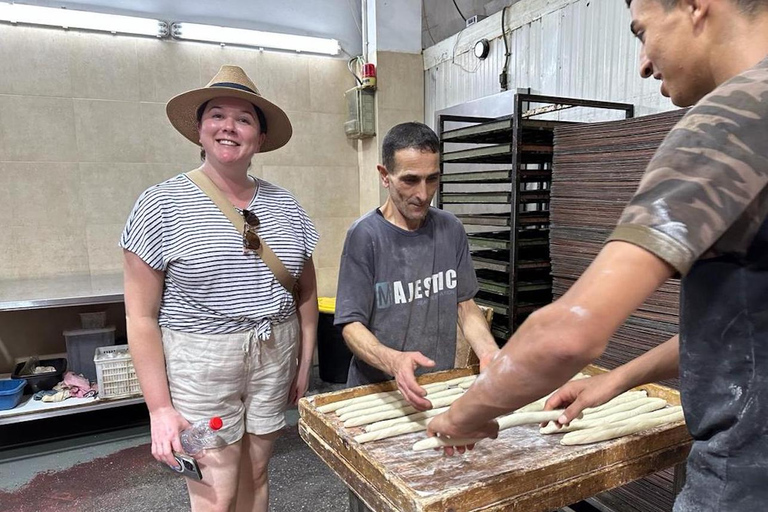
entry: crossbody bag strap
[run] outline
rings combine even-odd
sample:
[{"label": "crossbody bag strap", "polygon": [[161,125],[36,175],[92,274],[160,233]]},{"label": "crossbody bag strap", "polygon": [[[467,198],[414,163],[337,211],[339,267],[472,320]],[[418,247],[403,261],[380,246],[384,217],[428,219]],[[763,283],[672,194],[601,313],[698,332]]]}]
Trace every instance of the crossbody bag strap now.
[{"label": "crossbody bag strap", "polygon": [[[195,170],[187,172],[186,175],[199,189],[205,193],[231,222],[238,232],[242,233],[245,225],[245,221],[243,216],[204,172],[199,168]],[[295,292],[296,280],[289,272],[281,261],[266,243],[262,237],[259,237],[261,241],[260,248],[256,252],[276,277],[282,286],[292,294]]]}]

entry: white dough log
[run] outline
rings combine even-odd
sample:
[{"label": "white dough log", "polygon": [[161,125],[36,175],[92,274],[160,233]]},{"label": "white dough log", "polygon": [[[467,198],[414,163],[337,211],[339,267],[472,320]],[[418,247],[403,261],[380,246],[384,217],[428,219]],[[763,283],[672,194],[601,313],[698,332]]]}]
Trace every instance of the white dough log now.
[{"label": "white dough log", "polygon": [[[341,408],[354,404],[382,399],[399,400],[403,398],[402,394],[397,390],[374,393],[330,403],[318,407],[318,411],[324,413],[333,412]],[[451,386],[450,381],[438,382],[423,385],[422,387],[429,392],[445,389]],[[468,376],[455,379],[451,379],[457,381],[469,378]]]},{"label": "white dough log", "polygon": [[332,412],[351,404],[389,397],[395,397],[395,399],[403,398],[397,389],[393,391],[375,393],[338,401],[323,405],[318,407],[318,411],[325,413]]},{"label": "white dough log", "polygon": [[[352,418],[344,422],[344,427],[348,428],[358,426],[365,425],[379,421],[409,415],[418,412],[413,406],[402,406],[393,410],[370,414],[363,416]],[[435,399],[432,403],[433,409],[447,406],[451,404],[462,395],[458,394],[450,396]]]},{"label": "white dough log", "polygon": [[475,381],[478,375],[472,375],[468,376],[460,377],[448,380],[443,382],[449,386],[456,386],[461,387],[465,384],[469,383],[470,384]]},{"label": "white dough log", "polygon": [[440,407],[442,408],[433,409],[401,417],[380,421],[366,425],[364,429],[369,432],[385,429],[396,425],[433,417],[447,411],[449,407]]},{"label": "white dough log", "polygon": [[[341,421],[346,421],[353,418],[381,412],[397,410],[410,405],[405,399],[393,402],[387,403],[366,408],[361,408],[355,409],[339,414],[342,409],[336,411]],[[424,398],[431,402],[440,398],[448,396],[459,395],[463,393],[463,390],[459,388],[451,388],[426,395]]]},{"label": "white dough log", "polygon": [[[563,410],[553,410],[551,411],[542,411],[522,413],[514,413],[497,418],[500,431],[513,427],[518,426],[556,420],[563,412]],[[431,437],[418,441],[413,446],[413,451],[419,451],[446,446],[462,446],[476,443],[483,439],[471,438],[457,438],[435,437]]]},{"label": "white dough log", "polygon": [[[634,417],[641,414],[658,410],[664,408],[667,404],[665,400],[660,398],[647,398],[626,403],[620,405],[613,409],[606,409],[600,412],[611,412],[611,414],[603,415],[599,417],[590,416],[585,414],[582,419],[572,421],[569,425],[560,427],[555,422],[551,422],[546,426],[540,429],[540,434],[553,434],[562,433],[593,428],[613,423]],[[622,407],[629,404],[634,406],[628,409]]]},{"label": "white dough log", "polygon": [[588,429],[570,433],[563,436],[560,442],[563,445],[573,445],[586,444],[609,440],[633,434],[663,425],[678,422],[684,419],[682,409],[680,409],[664,416],[646,419],[641,416],[619,425],[611,425],[604,427]]},{"label": "white dough log", "polygon": [[586,420],[593,420],[610,416],[616,413],[626,411],[632,410],[647,403],[653,403],[661,401],[666,405],[666,401],[660,398],[649,398],[640,396],[633,399],[631,398],[624,402],[613,405],[612,406],[598,411],[584,412],[584,416]]},{"label": "white dough log", "polygon": [[392,426],[387,428],[360,434],[353,439],[360,443],[364,443],[397,436],[400,435],[426,430],[428,424],[431,418],[417,420]]},{"label": "white dough log", "polygon": [[[346,420],[345,415],[358,411],[378,412],[378,410],[387,410],[387,407],[392,407],[408,403],[402,396],[398,399],[381,399],[388,401],[382,402],[378,400],[363,402],[346,406],[335,411],[343,420]],[[449,396],[455,394],[459,394],[464,391],[459,388],[450,388],[446,387],[447,388],[431,391],[424,397],[430,401],[434,398],[438,398],[442,396]]]},{"label": "white dough log", "polygon": [[647,398],[647,392],[643,390],[638,391],[631,391],[625,392],[617,396],[601,405],[584,409],[583,413],[586,415],[601,411],[622,403],[629,402],[642,398]]}]

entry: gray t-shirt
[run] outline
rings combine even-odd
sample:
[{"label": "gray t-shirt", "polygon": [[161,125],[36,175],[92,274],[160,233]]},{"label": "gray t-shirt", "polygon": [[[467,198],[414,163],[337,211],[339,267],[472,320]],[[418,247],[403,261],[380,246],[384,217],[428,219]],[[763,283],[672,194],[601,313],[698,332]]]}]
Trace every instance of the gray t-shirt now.
[{"label": "gray t-shirt", "polygon": [[[382,344],[399,351],[419,351],[436,362],[436,367],[424,371],[434,371],[453,368],[455,354],[458,303],[471,299],[477,293],[478,287],[469,252],[467,236],[461,223],[452,213],[430,207],[424,226],[415,231],[406,231],[387,221],[378,209],[370,212],[354,223],[348,231],[341,259],[335,313],[335,325],[360,322],[368,328]],[[352,386],[388,380],[392,377],[353,356],[350,366],[347,385]]]}]

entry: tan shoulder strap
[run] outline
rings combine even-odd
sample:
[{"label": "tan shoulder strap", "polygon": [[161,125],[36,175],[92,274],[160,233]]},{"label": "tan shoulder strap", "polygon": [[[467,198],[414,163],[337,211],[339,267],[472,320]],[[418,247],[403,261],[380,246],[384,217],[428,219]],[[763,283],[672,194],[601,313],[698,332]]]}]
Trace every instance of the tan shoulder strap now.
[{"label": "tan shoulder strap", "polygon": [[[200,168],[187,172],[186,175],[199,189],[205,193],[231,222],[237,231],[242,233],[245,225],[244,217],[231,203],[221,191]],[[264,240],[260,236],[261,242],[261,247],[256,252],[270,269],[284,288],[293,294],[295,290],[296,280],[290,273]]]}]

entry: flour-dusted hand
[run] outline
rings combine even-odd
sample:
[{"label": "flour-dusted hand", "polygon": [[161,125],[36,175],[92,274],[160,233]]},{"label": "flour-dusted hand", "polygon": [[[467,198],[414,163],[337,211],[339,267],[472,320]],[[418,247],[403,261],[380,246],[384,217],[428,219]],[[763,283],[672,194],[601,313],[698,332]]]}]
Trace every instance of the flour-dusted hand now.
[{"label": "flour-dusted hand", "polygon": [[420,367],[430,368],[435,366],[435,362],[419,352],[400,352],[395,355],[391,364],[391,373],[395,378],[399,390],[405,399],[415,408],[419,411],[431,409],[432,405],[429,400],[425,399],[427,391],[418,384],[415,377],[415,370]]},{"label": "flour-dusted hand", "polygon": [[624,391],[615,382],[614,376],[611,372],[587,378],[569,381],[551,395],[545,404],[544,409],[549,410],[565,408],[565,410],[556,423],[566,425],[579,416],[584,409],[601,405],[612,399]]},{"label": "flour-dusted hand", "polygon": [[[457,438],[465,438],[476,439],[489,438],[494,439],[498,437],[499,427],[498,422],[494,420],[476,427],[470,428],[465,427],[455,422],[451,415],[451,410],[448,411],[433,418],[427,425],[427,435],[431,437],[433,436]],[[471,450],[474,446],[474,444],[463,446],[444,446],[443,450],[446,455],[451,456],[457,451],[464,454],[465,449]]]}]

